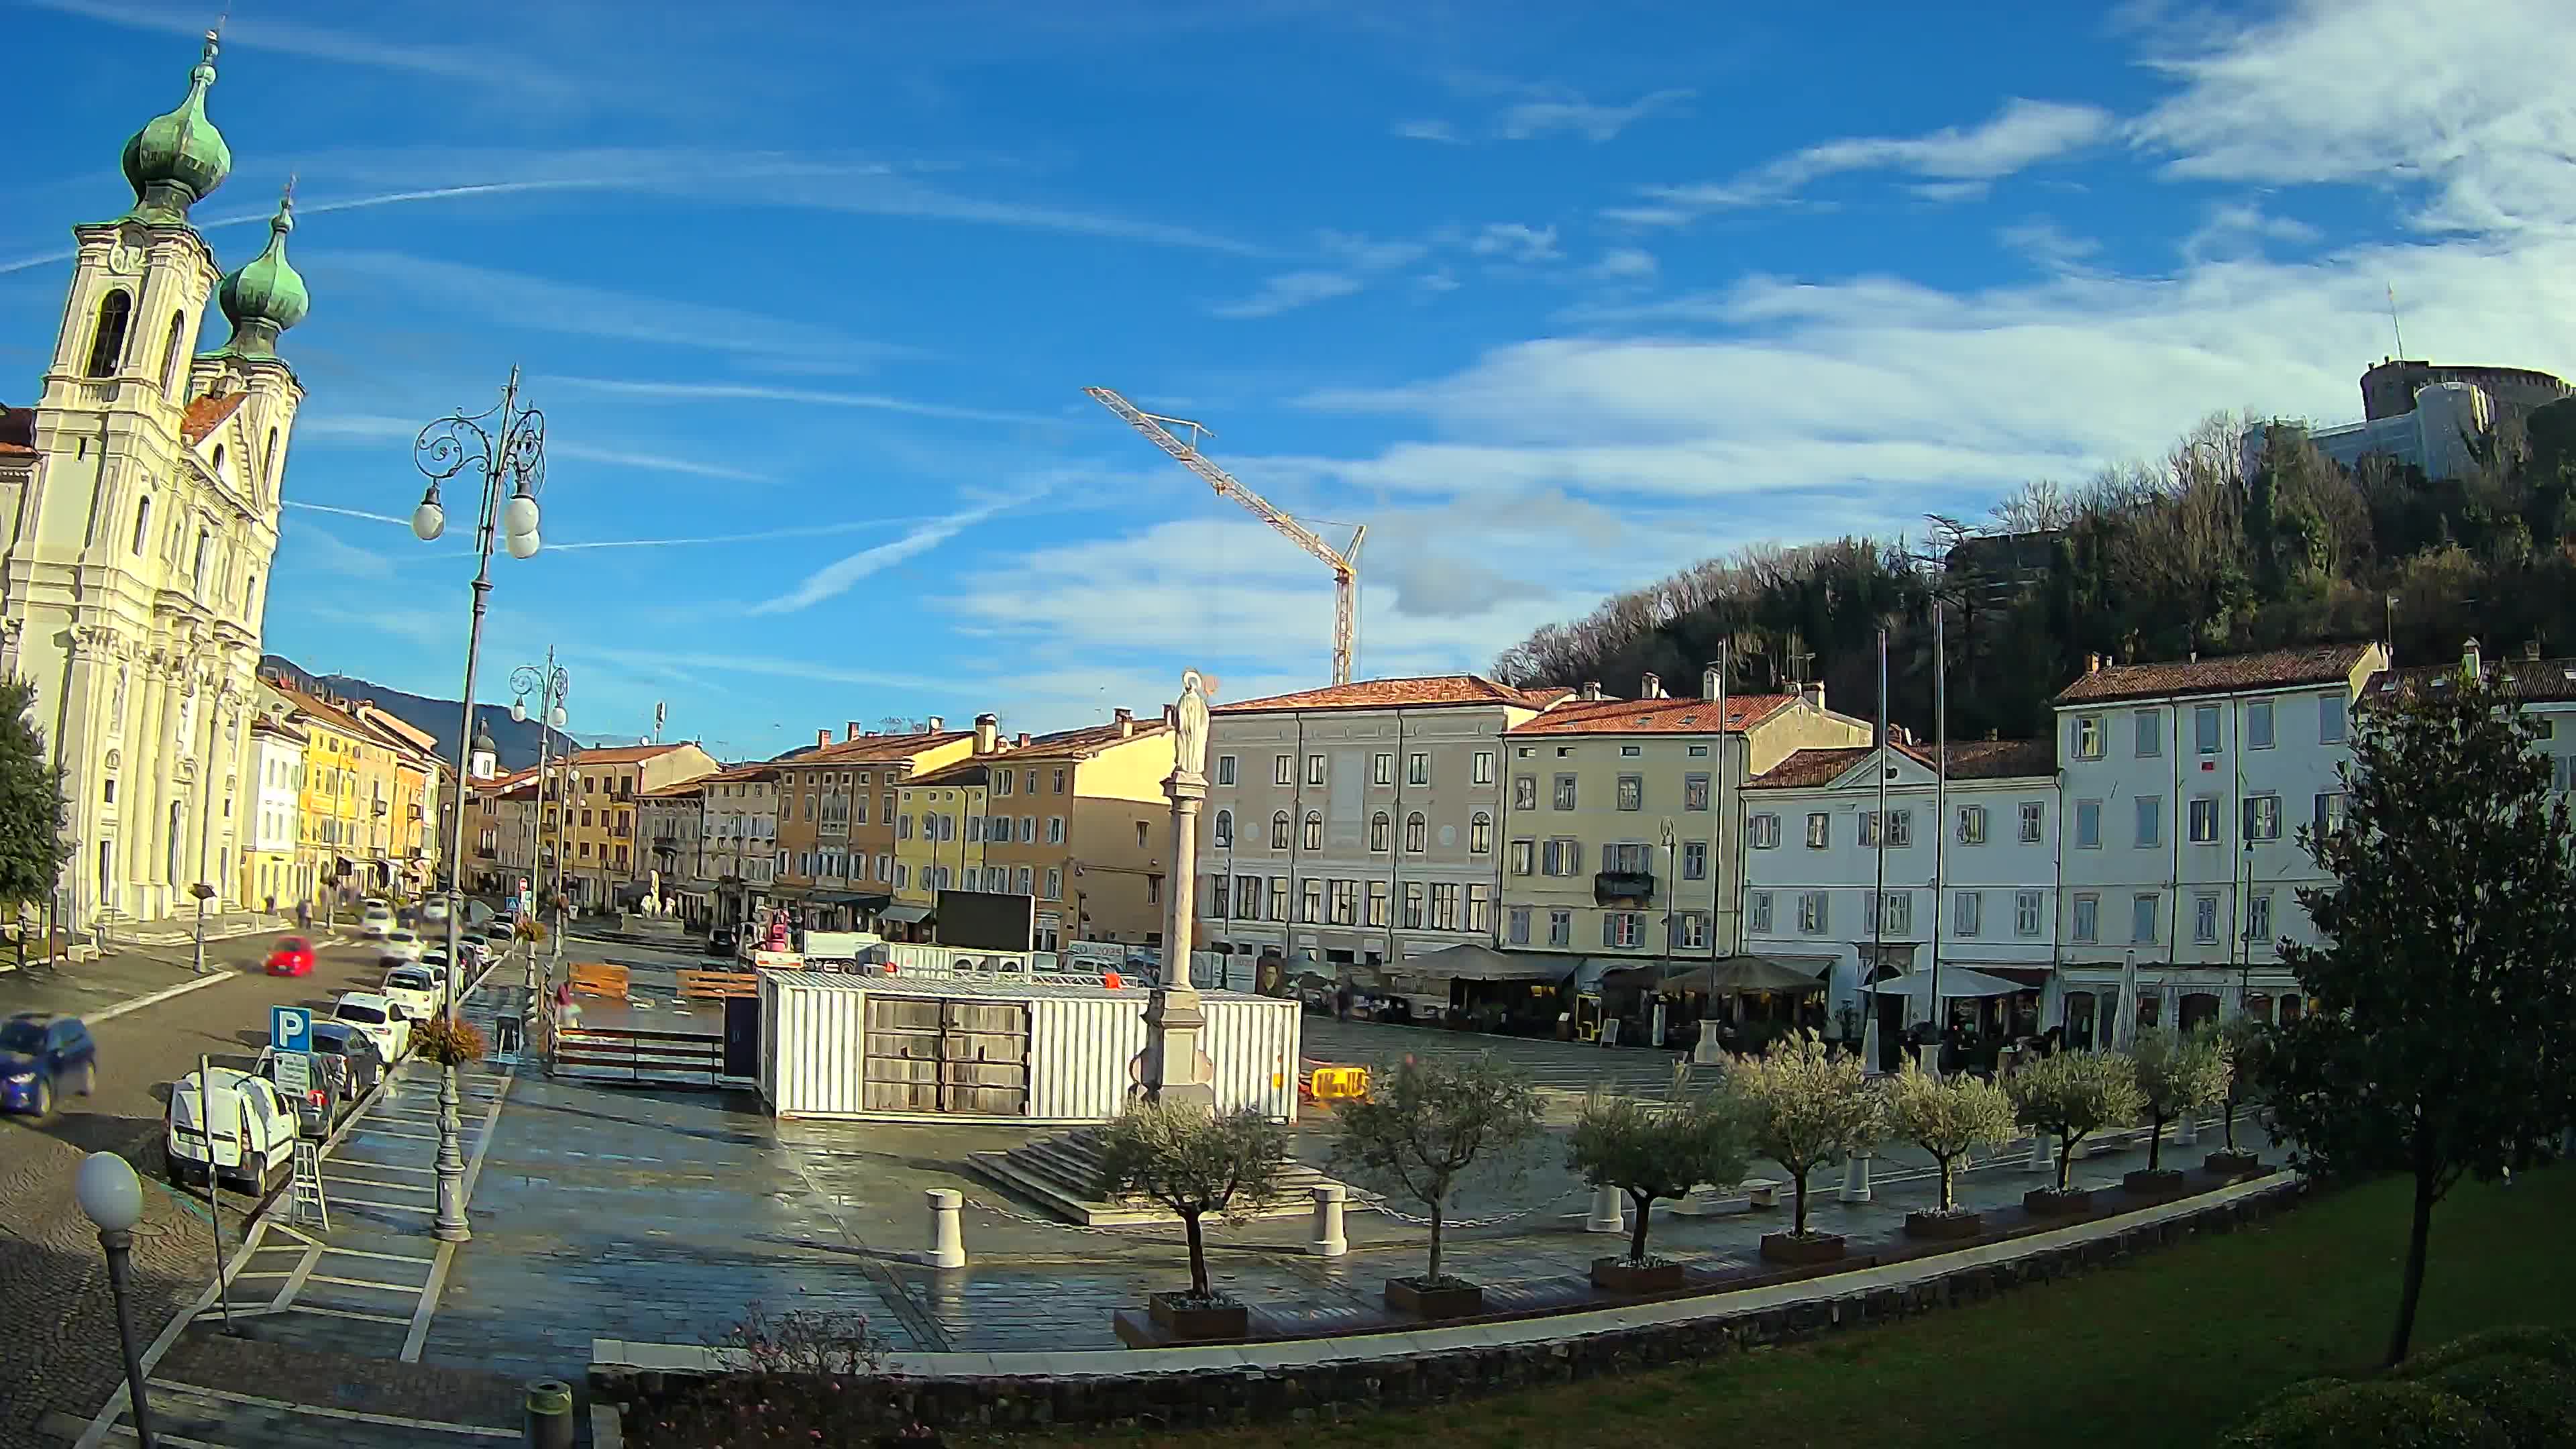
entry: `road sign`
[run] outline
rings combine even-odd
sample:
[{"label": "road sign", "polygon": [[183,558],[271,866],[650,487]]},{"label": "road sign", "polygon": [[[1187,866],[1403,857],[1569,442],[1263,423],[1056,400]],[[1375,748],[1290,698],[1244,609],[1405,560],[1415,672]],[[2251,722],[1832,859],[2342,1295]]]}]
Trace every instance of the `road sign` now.
[{"label": "road sign", "polygon": [[271,1012],[271,1045],[277,1052],[302,1054],[311,1050],[312,1013],[306,1008],[273,1005]]},{"label": "road sign", "polygon": [[292,1100],[300,1101],[312,1088],[311,1058],[304,1052],[278,1052],[273,1059],[273,1078],[278,1090]]}]

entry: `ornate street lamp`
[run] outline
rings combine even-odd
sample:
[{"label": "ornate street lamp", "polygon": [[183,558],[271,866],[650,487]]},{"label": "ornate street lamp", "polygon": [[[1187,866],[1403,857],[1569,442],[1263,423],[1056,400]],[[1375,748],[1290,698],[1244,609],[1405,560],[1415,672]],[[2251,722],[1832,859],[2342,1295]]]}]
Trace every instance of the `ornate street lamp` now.
[{"label": "ornate street lamp", "polygon": [[96,1227],[106,1258],[128,1384],[129,1403],[135,1436],[144,1449],[150,1449],[157,1443],[146,1403],[146,1377],[138,1348],[129,1298],[131,1232],[143,1215],[142,1187],[132,1167],[120,1156],[104,1151],[91,1154],[83,1163],[76,1177],[75,1196],[82,1211]]},{"label": "ornate street lamp", "polygon": [[[446,531],[440,484],[471,472],[480,488],[475,540],[479,567],[471,586],[472,608],[457,751],[459,785],[468,780],[480,638],[491,585],[489,570],[497,536],[513,558],[530,558],[540,550],[538,495],[543,485],[545,424],[541,411],[519,403],[514,366],[497,407],[475,415],[454,414],[429,424],[415,441],[415,465],[430,482],[412,518],[413,532],[424,542],[437,540]],[[433,1234],[442,1241],[465,1241],[471,1234],[463,1211],[458,1088],[454,1067],[442,1070]],[[449,851],[446,1006],[451,1015],[460,1011],[459,929],[465,903],[462,881],[466,812],[457,810]]]},{"label": "ornate street lamp", "polygon": [[[567,722],[565,699],[568,692],[568,672],[555,662],[555,652],[550,646],[544,666],[521,665],[511,673],[513,696],[511,719],[523,723],[529,719],[528,698],[536,695],[540,735],[536,828],[538,844],[542,850],[545,814],[549,808],[548,790],[552,770],[551,739]],[[540,956],[532,942],[528,948],[527,976],[529,996],[525,1013],[532,1024],[539,1007],[539,993],[551,989],[551,969],[540,979]],[[546,890],[543,854],[532,867],[531,895]],[[564,837],[563,824],[559,819],[554,854],[559,879]],[[555,956],[561,953],[562,912],[555,911]]]}]

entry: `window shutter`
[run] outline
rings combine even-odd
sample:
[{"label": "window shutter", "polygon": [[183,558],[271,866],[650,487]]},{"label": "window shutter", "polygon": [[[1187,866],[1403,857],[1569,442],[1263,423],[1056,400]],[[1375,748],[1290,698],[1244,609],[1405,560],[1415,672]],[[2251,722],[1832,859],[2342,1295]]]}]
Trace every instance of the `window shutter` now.
[{"label": "window shutter", "polygon": [[1602,944],[1606,947],[1616,945],[1615,917],[1605,913],[1602,919]]}]

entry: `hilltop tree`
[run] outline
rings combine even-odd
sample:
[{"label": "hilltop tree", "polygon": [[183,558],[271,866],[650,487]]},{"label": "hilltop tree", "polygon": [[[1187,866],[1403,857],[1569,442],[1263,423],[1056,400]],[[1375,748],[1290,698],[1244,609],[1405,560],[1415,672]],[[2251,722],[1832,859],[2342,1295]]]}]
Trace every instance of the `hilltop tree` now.
[{"label": "hilltop tree", "polygon": [[2412,1214],[2397,1315],[2385,1361],[2405,1358],[2422,1287],[2433,1210],[2462,1177],[2489,1179],[2548,1156],[2576,1113],[2576,828],[2566,799],[2552,791],[2549,759],[2535,748],[2540,729],[2498,675],[2461,672],[2442,687],[2411,688],[2373,706],[2354,733],[2342,828],[2301,838],[2335,883],[2298,892],[2323,945],[2284,944],[2282,959],[2319,1008],[2275,1031],[2264,1083],[2269,1106],[2302,1169],[2339,1174],[2394,1171],[2413,1178]]}]

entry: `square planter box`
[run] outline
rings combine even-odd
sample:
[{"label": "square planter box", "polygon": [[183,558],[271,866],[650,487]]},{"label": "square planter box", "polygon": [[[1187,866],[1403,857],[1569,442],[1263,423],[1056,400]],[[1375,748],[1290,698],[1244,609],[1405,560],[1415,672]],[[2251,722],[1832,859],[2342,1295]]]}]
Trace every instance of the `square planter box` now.
[{"label": "square planter box", "polygon": [[2051,1189],[2033,1189],[2025,1193],[2023,1204],[2025,1211],[2034,1216],[2048,1217],[2069,1215],[2089,1210],[2092,1204],[2092,1193],[2090,1189],[2074,1189],[2062,1193]]},{"label": "square planter box", "polygon": [[1974,1212],[1944,1213],[1932,1212],[1909,1212],[1904,1223],[1904,1233],[1909,1238],[1940,1241],[1962,1240],[1979,1236],[1985,1230],[1982,1215]]},{"label": "square planter box", "polygon": [[2204,1160],[2203,1170],[2215,1176],[2230,1177],[2261,1172],[2266,1166],[2258,1155],[2249,1151],[2220,1150],[2209,1153]]},{"label": "square planter box", "polygon": [[1436,1285],[1427,1285],[1419,1278],[1389,1279],[1384,1286],[1384,1301],[1390,1309],[1433,1319],[1463,1317],[1479,1313],[1482,1307],[1482,1287],[1455,1279],[1448,1279]]},{"label": "square planter box", "polygon": [[1185,1293],[1149,1294],[1149,1318],[1176,1339],[1201,1340],[1241,1339],[1249,1333],[1248,1306],[1237,1303],[1208,1304]]},{"label": "square planter box", "polygon": [[1803,1237],[1787,1232],[1764,1234],[1760,1241],[1760,1254],[1765,1261],[1785,1265],[1802,1266],[1835,1262],[1845,1256],[1845,1241],[1840,1235],[1816,1233]]},{"label": "square planter box", "polygon": [[2184,1186],[2184,1173],[2174,1169],[2141,1170],[2124,1173],[2122,1184],[2124,1191],[2137,1196],[2168,1196],[2180,1194]]},{"label": "square planter box", "polygon": [[1685,1265],[1677,1261],[1636,1265],[1621,1257],[1606,1257],[1593,1260],[1590,1271],[1590,1281],[1595,1289],[1609,1294],[1638,1295],[1676,1291],[1685,1286]]}]

